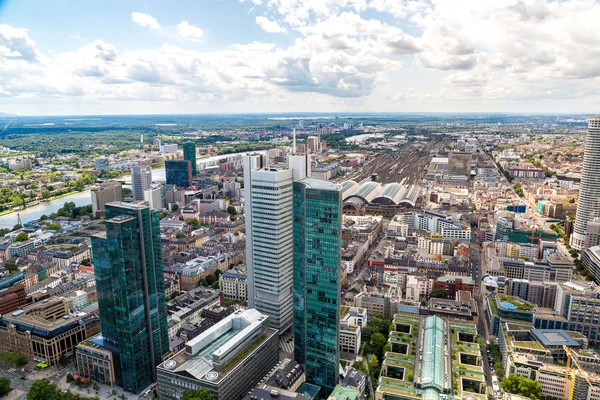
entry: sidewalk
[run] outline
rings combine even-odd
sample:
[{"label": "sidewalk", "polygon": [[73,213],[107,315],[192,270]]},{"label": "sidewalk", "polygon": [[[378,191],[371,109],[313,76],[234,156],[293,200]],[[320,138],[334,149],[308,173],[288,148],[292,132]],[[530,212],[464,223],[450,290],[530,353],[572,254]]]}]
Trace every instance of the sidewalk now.
[{"label": "sidewalk", "polygon": [[[121,399],[121,395],[124,394],[127,400],[137,400],[141,397],[127,392],[124,392],[122,388],[115,386],[111,386],[101,383],[95,382],[99,387],[98,393],[93,389],[94,383],[87,388],[77,386],[73,384],[66,384],[66,374],[58,383],[58,387],[64,390],[68,389],[75,393],[81,394],[82,396],[89,397],[98,397],[101,399]],[[117,394],[115,397],[112,394],[114,390]],[[147,399],[153,399],[150,395]]]}]

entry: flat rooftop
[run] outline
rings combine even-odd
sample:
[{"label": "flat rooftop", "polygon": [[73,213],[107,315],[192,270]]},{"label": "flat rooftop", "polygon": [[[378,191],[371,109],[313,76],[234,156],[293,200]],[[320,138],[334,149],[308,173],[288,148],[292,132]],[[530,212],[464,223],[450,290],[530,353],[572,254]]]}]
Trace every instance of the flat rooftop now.
[{"label": "flat rooftop", "polygon": [[565,345],[571,347],[580,347],[580,343],[573,339],[565,330],[557,329],[532,329],[531,332],[536,339],[545,346],[560,346]]},{"label": "flat rooftop", "polygon": [[[158,366],[159,370],[168,371],[190,375],[199,380],[207,380],[211,382],[217,382],[223,379],[231,369],[249,355],[257,347],[272,336],[278,334],[276,329],[268,329],[265,333],[262,328],[267,322],[268,317],[253,309],[238,311],[230,315],[187,343],[186,348]],[[252,336],[255,337],[247,346],[238,346]],[[217,365],[215,360],[220,360],[221,364]],[[215,373],[209,374],[212,370]]]}]

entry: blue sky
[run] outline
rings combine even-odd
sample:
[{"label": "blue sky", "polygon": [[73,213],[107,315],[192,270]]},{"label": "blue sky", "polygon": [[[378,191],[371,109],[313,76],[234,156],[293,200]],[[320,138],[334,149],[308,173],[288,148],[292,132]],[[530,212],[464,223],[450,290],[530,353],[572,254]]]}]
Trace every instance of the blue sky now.
[{"label": "blue sky", "polygon": [[574,0],[558,2],[546,0],[258,0],[134,1],[66,1],[0,0],[0,111],[24,115],[170,113],[337,111],[445,111],[574,112],[597,113],[600,89],[600,34],[596,26],[600,16],[600,4],[593,0]]}]

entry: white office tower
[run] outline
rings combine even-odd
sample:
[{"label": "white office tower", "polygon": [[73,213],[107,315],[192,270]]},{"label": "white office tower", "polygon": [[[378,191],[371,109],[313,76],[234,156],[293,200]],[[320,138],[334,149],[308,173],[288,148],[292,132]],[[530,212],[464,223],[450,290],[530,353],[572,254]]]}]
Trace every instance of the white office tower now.
[{"label": "white office tower", "polygon": [[571,246],[579,251],[593,246],[599,245],[598,240],[596,235],[590,235],[588,231],[588,223],[595,218],[600,216],[600,116],[588,119],[588,132],[585,143],[583,166],[576,216],[573,232],[571,239]]},{"label": "white office tower", "polygon": [[310,177],[311,171],[311,166],[310,161],[308,155],[290,155],[288,158],[289,167],[292,171],[292,175],[294,182],[305,178]]},{"label": "white office tower", "polygon": [[151,185],[151,187],[143,192],[144,194],[144,201],[148,202],[150,209],[155,209],[157,210],[164,209],[164,194],[162,185]]},{"label": "white office tower", "polygon": [[269,168],[266,156],[262,155],[244,156],[244,191],[246,226],[248,305],[269,316],[270,325],[282,333],[292,325],[293,321],[293,211],[292,203],[293,187],[292,169],[283,169]]},{"label": "white office tower", "polygon": [[144,191],[150,189],[152,185],[152,171],[150,166],[144,165],[137,165],[132,168],[131,172],[132,178],[132,183],[133,199],[136,201],[144,201]]}]

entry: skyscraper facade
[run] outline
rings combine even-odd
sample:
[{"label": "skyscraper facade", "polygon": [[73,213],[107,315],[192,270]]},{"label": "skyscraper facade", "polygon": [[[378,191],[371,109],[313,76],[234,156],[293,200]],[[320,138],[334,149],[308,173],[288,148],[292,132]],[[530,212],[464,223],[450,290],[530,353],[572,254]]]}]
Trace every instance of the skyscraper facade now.
[{"label": "skyscraper facade", "polygon": [[198,174],[197,170],[196,151],[196,147],[194,142],[187,141],[189,142],[183,142],[183,148],[184,160],[190,161],[191,164],[192,176],[196,176]]},{"label": "skyscraper facade", "polygon": [[136,201],[144,201],[144,191],[150,188],[152,184],[152,171],[149,165],[137,165],[132,168],[131,172],[132,176],[132,183],[133,199]]},{"label": "skyscraper facade", "polygon": [[293,319],[293,260],[292,169],[269,168],[265,155],[252,155],[244,157],[244,178],[246,231],[248,302],[250,308],[254,308],[269,316],[270,325],[282,333],[292,325]]},{"label": "skyscraper facade", "polygon": [[123,388],[134,393],[139,393],[156,380],[156,366],[162,362],[162,357],[169,349],[169,345],[159,221],[158,212],[150,210],[147,206],[140,203],[128,203],[117,202],[105,204],[105,233],[92,237],[92,257],[95,268],[96,284],[101,327],[104,344],[115,356],[120,372]]},{"label": "skyscraper facade", "polygon": [[593,219],[600,216],[600,116],[588,119],[588,132],[585,143],[583,166],[578,201],[575,222],[571,239],[571,246],[579,251],[593,246],[599,245],[597,235],[588,235],[588,223]]},{"label": "skyscraper facade", "polygon": [[331,393],[338,382],[339,346],[340,271],[341,227],[342,211],[341,186],[332,182],[313,178],[306,178],[293,183],[294,235],[294,320],[295,360],[305,365],[306,382],[322,387],[323,393]]},{"label": "skyscraper facade", "polygon": [[186,160],[169,160],[165,162],[166,183],[169,185],[174,185],[185,188],[192,186],[192,165],[190,161]]}]

